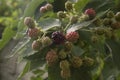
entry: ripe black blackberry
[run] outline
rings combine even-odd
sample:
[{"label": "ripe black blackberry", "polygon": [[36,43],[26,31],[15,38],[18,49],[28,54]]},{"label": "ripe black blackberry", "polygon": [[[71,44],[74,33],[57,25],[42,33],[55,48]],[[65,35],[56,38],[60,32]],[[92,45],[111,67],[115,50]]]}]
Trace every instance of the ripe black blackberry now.
[{"label": "ripe black blackberry", "polygon": [[53,43],[57,44],[61,44],[65,42],[65,37],[63,33],[59,31],[55,31],[54,33],[53,31],[51,38],[53,39]]}]

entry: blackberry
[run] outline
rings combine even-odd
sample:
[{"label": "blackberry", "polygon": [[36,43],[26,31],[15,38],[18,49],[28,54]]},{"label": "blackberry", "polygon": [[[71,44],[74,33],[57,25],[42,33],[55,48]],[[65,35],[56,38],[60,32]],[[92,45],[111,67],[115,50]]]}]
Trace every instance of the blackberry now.
[{"label": "blackberry", "polygon": [[58,60],[58,56],[56,52],[57,51],[52,50],[48,51],[48,52],[46,56],[46,60],[48,64],[48,66],[51,66],[55,64]]},{"label": "blackberry", "polygon": [[68,68],[68,70],[61,70],[61,77],[67,80],[67,79],[71,77],[71,72]]},{"label": "blackberry", "polygon": [[34,28],[35,26],[34,20],[30,17],[25,17],[24,22],[25,25],[29,28]]},{"label": "blackberry", "polygon": [[32,45],[32,49],[36,51],[39,51],[42,45],[40,41],[38,40],[34,40],[36,41],[33,41]]},{"label": "blackberry", "polygon": [[71,42],[76,42],[79,38],[79,34],[77,32],[73,31],[66,34],[66,40],[67,40]]},{"label": "blackberry", "polygon": [[64,34],[59,31],[55,31],[54,33],[53,31],[51,38],[53,39],[53,43],[57,44],[61,44],[65,42],[65,36],[63,35]]},{"label": "blackberry", "polygon": [[96,13],[94,9],[90,8],[91,9],[87,9],[85,10],[85,14],[87,14],[91,20],[92,19],[95,17]]},{"label": "blackberry", "polygon": [[46,10],[48,11],[53,9],[53,8],[52,4],[48,3],[45,5]]},{"label": "blackberry", "polygon": [[33,38],[37,38],[39,36],[40,32],[40,30],[39,29],[35,27],[36,28],[30,28],[28,29],[28,33],[27,33],[29,37]]},{"label": "blackberry", "polygon": [[72,4],[74,4],[70,1],[67,1],[65,4],[65,9],[68,10],[72,10],[73,8]]},{"label": "blackberry", "polygon": [[71,64],[72,62],[72,67],[77,68],[81,67],[82,65],[82,59],[77,56],[74,56],[72,59]]},{"label": "blackberry", "polygon": [[45,6],[41,6],[43,7],[40,7],[40,11],[41,13],[45,13],[47,10]]}]

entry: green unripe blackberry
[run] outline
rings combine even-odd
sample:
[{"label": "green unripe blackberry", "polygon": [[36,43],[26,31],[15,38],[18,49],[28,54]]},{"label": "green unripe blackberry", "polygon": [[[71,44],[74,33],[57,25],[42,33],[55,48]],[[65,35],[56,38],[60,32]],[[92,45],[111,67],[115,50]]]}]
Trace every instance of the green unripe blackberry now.
[{"label": "green unripe blackberry", "polygon": [[87,57],[83,59],[83,66],[88,67],[90,67],[94,65],[94,60],[91,58]]},{"label": "green unripe blackberry", "polygon": [[65,59],[67,57],[67,53],[63,50],[60,50],[58,55],[59,55],[60,60],[61,59]]},{"label": "green unripe blackberry", "polygon": [[67,1],[65,4],[65,9],[68,10],[72,10],[73,8],[72,4],[74,4],[70,1]]},{"label": "green unripe blackberry", "polygon": [[113,18],[114,16],[114,15],[113,11],[109,11],[107,14],[108,19],[109,18]]},{"label": "green unripe blackberry", "polygon": [[99,35],[103,35],[105,32],[106,31],[102,28],[98,28],[95,30],[95,34],[96,33]]},{"label": "green unripe blackberry", "polygon": [[97,36],[93,36],[92,35],[91,40],[93,43],[97,43],[98,41],[98,37]]},{"label": "green unripe blackberry", "polygon": [[48,46],[52,44],[52,40],[48,37],[43,37],[41,43],[42,41],[42,43],[44,47]]},{"label": "green unripe blackberry", "polygon": [[120,12],[117,12],[115,16],[116,21],[120,21]]},{"label": "green unripe blackberry", "polygon": [[120,22],[115,22],[111,24],[111,28],[114,29],[120,29]]},{"label": "green unripe blackberry", "polygon": [[34,28],[35,26],[34,20],[30,17],[25,17],[24,22],[25,25],[29,28]]},{"label": "green unripe blackberry", "polygon": [[70,70],[61,70],[61,77],[65,79],[67,79],[71,77],[71,74]]},{"label": "green unripe blackberry", "polygon": [[65,18],[66,16],[66,15],[63,11],[59,11],[58,13],[57,11],[57,17],[60,18]]},{"label": "green unripe blackberry", "polygon": [[67,41],[65,43],[65,50],[67,51],[71,51],[73,47],[73,44],[71,42]]},{"label": "green unripe blackberry", "polygon": [[70,16],[70,21],[72,24],[77,23],[78,19],[78,16],[72,16],[71,18]]},{"label": "green unripe blackberry", "polygon": [[103,20],[103,24],[106,26],[111,25],[112,24],[112,20],[108,18],[106,18]]},{"label": "green unripe blackberry", "polygon": [[60,62],[60,67],[62,70],[66,70],[70,69],[70,65],[68,61],[67,60],[63,60],[61,61]]},{"label": "green unripe blackberry", "polygon": [[71,63],[72,67],[76,68],[80,68],[82,65],[82,59],[76,56],[74,56],[71,61]]},{"label": "green unripe blackberry", "polygon": [[102,22],[100,18],[96,18],[98,19],[94,19],[96,20],[92,22],[96,25],[94,26],[101,26],[102,24]]}]

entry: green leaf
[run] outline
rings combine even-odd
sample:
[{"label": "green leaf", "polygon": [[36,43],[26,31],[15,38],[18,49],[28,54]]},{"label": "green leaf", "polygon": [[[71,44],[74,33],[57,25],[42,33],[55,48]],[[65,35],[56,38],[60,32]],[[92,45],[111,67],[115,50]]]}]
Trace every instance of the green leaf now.
[{"label": "green leaf", "polygon": [[[20,41],[13,49],[11,53],[13,53],[7,56],[9,57],[13,57],[14,55],[23,53],[23,51],[27,50],[31,51],[32,50],[31,47],[31,43],[30,39],[27,38],[29,37],[25,38],[24,36],[23,40]],[[29,48],[28,49],[28,47],[29,47]],[[27,54],[27,53],[26,52],[26,54]]]},{"label": "green leaf", "polygon": [[45,19],[39,22],[40,27],[44,28],[43,29],[43,30],[47,30],[52,28],[55,27],[60,27],[61,25],[61,21],[60,23],[59,19],[51,18],[47,18],[49,19]]},{"label": "green leaf", "polygon": [[47,47],[43,49],[38,52],[35,52],[31,55],[25,56],[23,58],[31,62],[30,69],[31,70],[35,69],[44,65],[46,61],[45,59],[46,55],[47,51],[48,53],[49,48]]},{"label": "green leaf", "polygon": [[78,56],[82,55],[85,51],[79,47],[77,46],[73,46],[73,47],[72,51],[73,55]]},{"label": "green leaf", "polygon": [[120,53],[119,55],[120,51],[120,42],[118,42],[114,40],[106,40],[106,43],[109,45],[111,53],[112,53],[113,60],[116,66],[120,69],[120,63],[119,65],[120,57]]},{"label": "green leaf", "polygon": [[67,32],[75,31],[80,29],[83,28],[88,27],[93,21],[92,19],[91,21],[87,21],[79,23],[77,23],[73,25],[69,28],[68,28]]},{"label": "green leaf", "polygon": [[75,4],[75,6],[74,6],[77,12],[82,12],[82,10],[90,0],[78,0]]},{"label": "green leaf", "polygon": [[1,40],[0,41],[0,51],[3,47],[4,48],[5,45],[11,40],[14,35],[15,37],[16,31],[13,31],[11,27],[6,27],[4,31],[2,36],[3,36]]},{"label": "green leaf", "polygon": [[25,66],[24,69],[18,77],[17,80],[21,80],[22,77],[28,72],[29,72],[30,68],[30,62],[28,61]]},{"label": "green leaf", "polygon": [[90,8],[96,9],[95,10],[96,12],[100,12],[104,11],[108,9],[110,9],[114,7],[114,0],[93,0],[87,4],[85,8],[85,9]]}]

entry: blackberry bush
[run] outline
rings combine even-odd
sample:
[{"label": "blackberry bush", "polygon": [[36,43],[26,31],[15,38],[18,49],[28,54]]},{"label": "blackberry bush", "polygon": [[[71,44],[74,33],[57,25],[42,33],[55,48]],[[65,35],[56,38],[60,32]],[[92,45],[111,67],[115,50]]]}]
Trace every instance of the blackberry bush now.
[{"label": "blackberry bush", "polygon": [[[37,10],[38,6],[42,6],[38,9],[40,9],[40,13],[37,14],[35,13],[31,21],[27,21],[30,22],[36,22],[35,26],[34,27],[30,27],[25,19],[25,23],[28,27],[28,34],[27,39],[25,45],[22,45],[22,49],[21,47],[20,50],[16,50],[18,51],[23,50],[23,53],[26,52],[28,53],[26,55],[24,54],[23,58],[28,60],[31,63],[27,63],[25,69],[27,66],[29,70],[36,70],[41,67],[45,68],[44,72],[48,71],[48,76],[45,77],[49,79],[50,80],[102,80],[110,80],[111,76],[115,75],[115,79],[118,78],[120,66],[119,62],[120,60],[120,53],[119,55],[120,49],[120,40],[119,13],[118,11],[114,11],[113,8],[115,8],[112,3],[107,3],[110,1],[104,0],[106,1],[101,0],[100,3],[96,3],[100,1],[80,0],[74,0],[70,1],[66,0],[65,1],[61,0],[47,0],[47,1],[40,5],[38,4],[36,8],[34,9],[37,13]],[[61,6],[59,2],[64,3],[63,9],[62,10],[60,6]],[[33,51],[29,45],[31,45],[32,43],[32,48],[34,49],[38,49],[40,50]],[[35,0],[34,2],[34,7],[37,3],[36,1],[40,2],[40,0]],[[37,40],[41,41],[39,46],[37,41]],[[108,5],[108,4],[112,6],[110,9]],[[93,5],[93,3],[98,5],[91,6]],[[56,7],[58,8],[55,12]],[[40,76],[44,75],[44,73],[42,74]],[[101,5],[101,3],[103,4],[105,5]],[[31,10],[30,7],[29,10]],[[30,38],[28,38],[29,35]],[[34,24],[29,24],[32,25]]]}]

